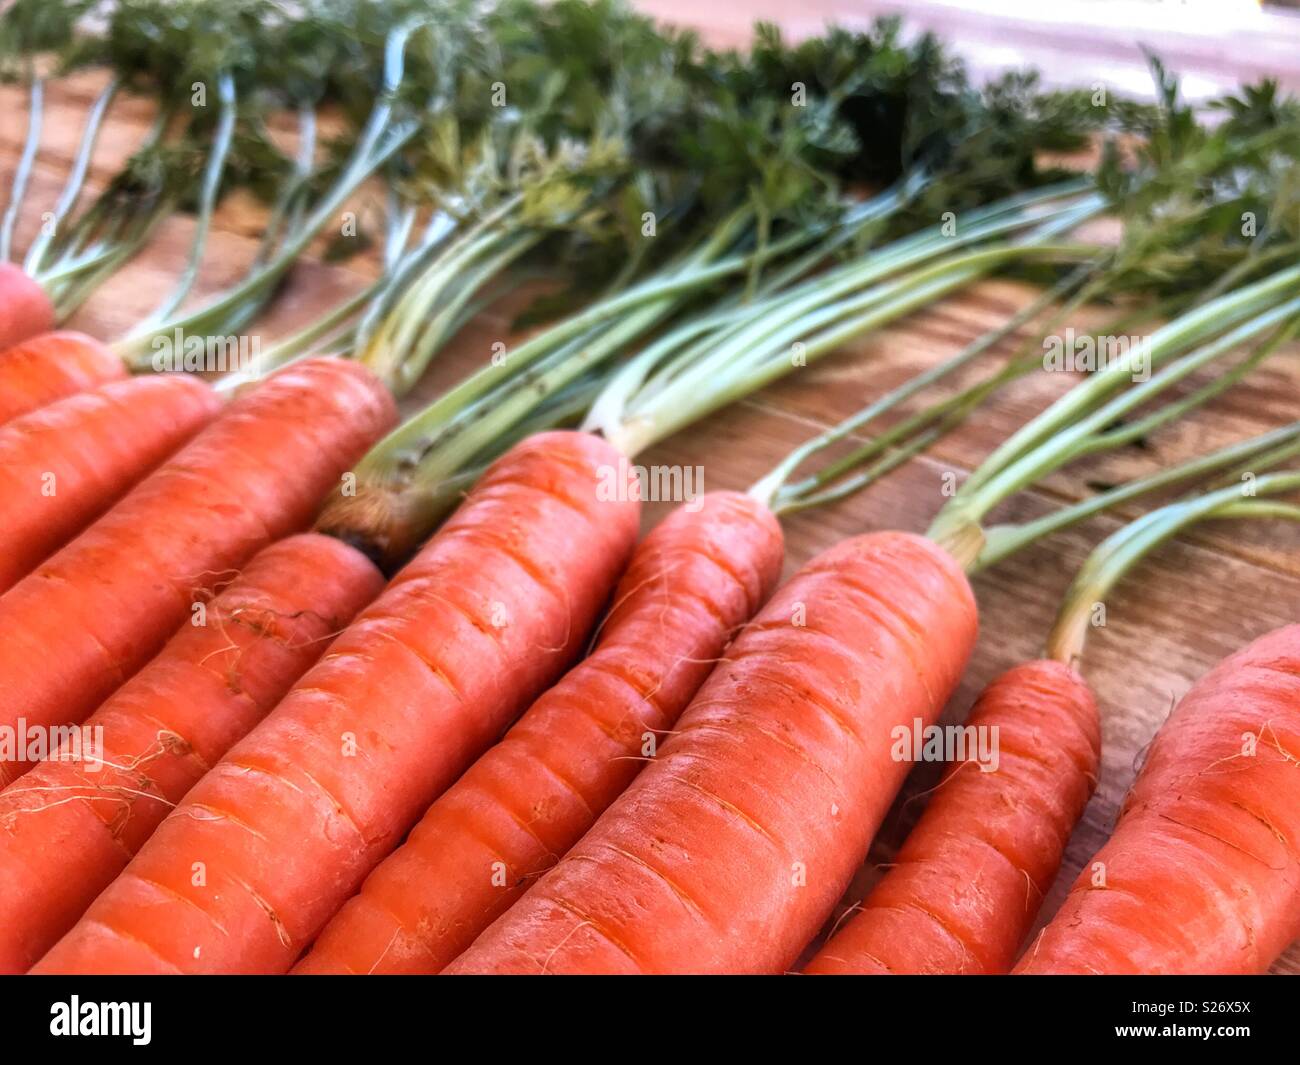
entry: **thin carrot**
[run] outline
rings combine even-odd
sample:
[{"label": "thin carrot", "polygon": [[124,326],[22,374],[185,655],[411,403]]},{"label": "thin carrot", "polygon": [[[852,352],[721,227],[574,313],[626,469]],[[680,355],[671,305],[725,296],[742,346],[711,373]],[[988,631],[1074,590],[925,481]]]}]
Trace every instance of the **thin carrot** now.
[{"label": "thin carrot", "polygon": [[634,499],[599,499],[600,468],[618,460],[610,446],[587,434],[553,432],[530,437],[495,462],[453,517],[267,718],[206,775],[74,927],[32,970],[40,972],[285,972],[367,874],[396,844],[426,808],[538,693],[549,685],[576,654],[633,545],[639,507]]},{"label": "thin carrot", "polygon": [[[0,630],[7,635],[0,648],[0,725],[46,728],[80,721],[160,648],[192,608],[193,601],[268,543],[305,526],[327,490],[395,419],[394,404],[385,390],[362,367],[342,360],[316,359],[295,365],[256,387],[135,488],[104,517],[0,597]],[[9,783],[25,764],[0,762],[0,784]]]},{"label": "thin carrot", "polygon": [[0,352],[0,425],[55,401],[127,375],[125,364],[108,347],[86,334],[67,330],[42,333]]},{"label": "thin carrot", "polygon": [[8,590],[13,584],[107,510],[117,499],[213,418],[221,405],[217,394],[197,379],[170,375],[111,382],[97,389],[66,398],[0,426],[0,511],[6,516],[0,528],[0,594]]},{"label": "thin carrot", "polygon": [[1100,730],[1095,702],[1085,681],[1069,666],[1049,659],[1015,666],[984,689],[966,724],[996,738],[997,762],[990,771],[972,757],[954,764],[884,877],[803,970],[811,974],[975,974],[1008,972],[1057,872],[1068,840],[1094,788],[1100,754]]},{"label": "thin carrot", "polygon": [[0,262],[0,353],[36,335],[54,329],[54,310],[50,300],[38,282],[13,263]]},{"label": "thin carrot", "polygon": [[1014,971],[1032,974],[1061,973],[1262,973],[1300,933],[1300,647],[1300,625],[1271,631],[1218,665],[1191,689],[1158,733],[1124,805],[1114,833],[1077,880],[1061,908],[1026,953]]},{"label": "thin carrot", "polygon": [[961,568],[931,542],[905,533],[877,533],[848,540],[812,559],[771,601],[728,650],[658,754],[572,851],[447,969],[447,973],[690,972],[781,972],[791,965],[846,887],[907,771],[903,762],[881,762],[895,724],[935,720],[965,665],[977,631],[975,602]]},{"label": "thin carrot", "polygon": [[[85,721],[84,730],[102,729],[103,747],[78,759],[44,761],[0,793],[0,937],[0,973],[24,972],[74,923],[94,898],[118,874],[167,813],[234,742],[246,734],[320,656],[334,635],[382,589],[383,579],[373,564],[355,549],[320,534],[302,534],[269,546],[206,606],[201,625],[184,624],[162,652]],[[96,731],[82,733],[93,741]]]},{"label": "thin carrot", "polygon": [[[1269,633],[1216,667],[1193,687],[1157,734],[1122,808],[1114,834],[1080,875],[1061,908],[1021,960],[1017,973],[1261,973],[1300,932],[1300,805],[1296,769],[1300,762],[1300,625]],[[1259,472],[1300,452],[1300,422],[1254,439],[1255,455],[1233,473],[1251,473],[1243,482],[1228,475],[1225,487],[1164,506],[1116,532],[1095,549],[1073,583],[1047,646],[1055,658],[1070,661],[1080,656],[1094,606],[1149,550],[1204,519],[1255,517],[1300,519],[1298,507],[1266,497],[1300,488],[1300,471]]]},{"label": "thin carrot", "polygon": [[619,586],[594,652],[535,702],[511,731],[432,805],[403,846],[383,862],[329,924],[296,973],[363,973],[437,972],[459,954],[582,836],[599,814],[626,788],[702,683],[735,630],[757,610],[778,580],[782,557],[781,529],[768,509],[743,494],[718,491],[676,510],[640,544]]}]

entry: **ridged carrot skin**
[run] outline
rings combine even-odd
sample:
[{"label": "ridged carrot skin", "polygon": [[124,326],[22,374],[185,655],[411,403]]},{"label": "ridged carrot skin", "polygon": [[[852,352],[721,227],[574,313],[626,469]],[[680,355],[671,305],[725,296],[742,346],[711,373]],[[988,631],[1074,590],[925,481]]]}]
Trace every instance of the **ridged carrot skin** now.
[{"label": "ridged carrot skin", "polygon": [[458,973],[778,973],[789,969],[843,893],[910,766],[891,759],[892,729],[937,718],[969,655],[977,627],[974,599],[958,563],[930,541],[900,532],[856,536],[815,557],[777,594],[730,647],[658,754],[566,857],[444,971]]},{"label": "ridged carrot skin", "polygon": [[127,376],[125,364],[107,346],[85,334],[66,329],[39,334],[0,352],[0,425],[66,397]]},{"label": "ridged carrot skin", "polygon": [[358,551],[331,538],[311,533],[288,538],[263,550],[207,605],[203,625],[184,624],[161,652],[85,721],[86,728],[102,728],[103,746],[97,761],[44,761],[0,793],[0,973],[24,973],[68,930],[203,774],[264,716],[327,648],[331,639],[383,588],[383,578],[375,566]]},{"label": "ridged carrot skin", "polygon": [[32,971],[41,972],[286,972],[334,913],[436,798],[569,663],[581,648],[633,547],[640,508],[634,500],[600,500],[601,470],[619,462],[613,448],[589,434],[556,432],[528,438],[494,463],[457,512],[262,723],[204,777],[78,923]]},{"label": "ridged carrot skin", "polygon": [[[308,525],[325,493],[396,419],[395,404],[381,384],[356,363],[316,358],[278,372],[239,399],[172,458],[147,477],[101,519],[0,597],[0,725],[43,727],[79,722],[157,652],[191,611],[194,600],[231,575],[265,545]],[[0,764],[0,784],[6,784],[25,767],[23,763]]]},{"label": "ridged carrot skin", "polygon": [[0,594],[9,588],[108,509],[122,495],[215,417],[222,404],[216,393],[197,379],[168,375],[116,381],[58,401],[0,426],[0,540]]},{"label": "ridged carrot skin", "polygon": [[1121,811],[1114,833],[1083,871],[1058,913],[1026,952],[1014,971],[1031,974],[1261,974],[1300,933],[1300,648],[1300,624],[1272,631],[1225,660],[1194,685],[1159,731]]},{"label": "ridged carrot skin", "polygon": [[330,923],[295,973],[436,973],[460,953],[581,837],[603,810],[624,790],[648,758],[647,737],[657,746],[703,682],[728,641],[765,601],[779,577],[783,553],[780,527],[770,510],[741,493],[717,492],[676,510],[639,545],[619,586],[593,652],[535,702],[509,733],[432,805],[403,846],[386,859]]},{"label": "ridged carrot skin", "polygon": [[0,262],[0,353],[32,336],[51,330],[54,324],[54,309],[43,288],[15,264]]},{"label": "ridged carrot skin", "polygon": [[973,759],[957,764],[945,776],[888,872],[804,969],[808,974],[935,974],[970,975],[1008,972],[1056,875],[1069,838],[1095,786],[1100,752],[1100,726],[1094,698],[1083,679],[1070,667],[1047,659],[1019,665],[994,680],[982,693],[966,724],[996,738],[997,768],[987,772]]}]

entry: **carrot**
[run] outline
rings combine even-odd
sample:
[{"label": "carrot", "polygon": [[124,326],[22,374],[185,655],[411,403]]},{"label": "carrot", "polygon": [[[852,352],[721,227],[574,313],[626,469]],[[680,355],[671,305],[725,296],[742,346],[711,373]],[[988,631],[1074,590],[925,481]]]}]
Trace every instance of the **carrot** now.
[{"label": "carrot", "polygon": [[[600,818],[577,846],[444,971],[449,973],[626,972],[776,972],[789,966],[820,927],[867,847],[904,774],[903,765],[889,758],[894,727],[935,721],[974,641],[975,607],[964,574],[1042,534],[1037,527],[984,529],[981,520],[1003,500],[1082,453],[1105,450],[1126,438],[1106,431],[1121,417],[1193,371],[1268,330],[1272,333],[1247,363],[1276,350],[1300,301],[1289,298],[1297,272],[1292,269],[1200,305],[1150,338],[1151,363],[1162,370],[1138,385],[1126,366],[1116,365],[1086,380],[995,450],[943,508],[924,539],[901,533],[859,537],[825,553],[798,574],[738,639],[688,708],[659,757]],[[752,491],[793,508],[836,497],[870,479],[876,466],[855,467],[880,455],[861,447],[820,474],[789,484],[798,464],[865,424],[879,402],[795,452]],[[1148,419],[1171,417],[1181,409],[1175,401]]]},{"label": "carrot", "polygon": [[33,969],[37,972],[283,972],[423,812],[526,704],[554,680],[577,651],[633,545],[639,507],[635,501],[598,499],[599,467],[618,460],[609,445],[587,434],[556,432],[530,437],[493,464],[456,514],[270,714],[202,779],[70,932]]},{"label": "carrot", "polygon": [[97,389],[66,398],[0,426],[0,510],[6,517],[0,529],[0,594],[93,521],[144,476],[213,418],[221,403],[214,392],[196,379],[170,375],[112,382]]},{"label": "carrot", "polygon": [[162,652],[85,721],[84,729],[102,729],[104,748],[93,758],[43,761],[0,795],[0,934],[0,972],[23,973],[48,950],[127,863],[168,812],[235,741],[247,733],[317,659],[335,633],[382,589],[383,579],[373,564],[355,549],[320,534],[302,534],[269,546],[207,605],[203,625],[183,625]]},{"label": "carrot", "polygon": [[769,603],[727,651],[658,754],[572,851],[447,969],[448,973],[574,973],[781,972],[790,966],[842,894],[905,774],[906,765],[887,759],[893,725],[937,718],[969,655],[977,627],[973,595],[959,567],[930,541],[902,532],[854,537],[812,559]]},{"label": "carrot", "polygon": [[13,263],[0,262],[0,353],[36,335],[54,329],[54,310],[51,302],[40,284]]},{"label": "carrot", "polygon": [[[1058,869],[1071,832],[1090,796],[1098,769],[1100,732],[1095,700],[1077,669],[1099,603],[1146,553],[1196,521],[1215,516],[1276,516],[1278,510],[1265,498],[1243,501],[1237,485],[1167,505],[1130,522],[1095,548],[1073,582],[1046,643],[1047,658],[1013,668],[984,690],[969,721],[1000,753],[991,773],[965,759],[949,773],[887,874],[806,968],[808,973],[1007,973]],[[1300,422],[1217,450],[1059,510],[1038,522],[1038,533],[1064,528],[1117,503],[1184,479],[1247,463],[1256,474],[1300,451]],[[1300,487],[1300,474],[1267,474],[1249,481],[1252,493],[1265,495]],[[994,560],[1026,535],[1004,526]]]},{"label": "carrot", "polygon": [[1191,689],[1158,733],[1122,809],[1115,831],[1074,885],[1061,908],[1017,965],[1017,973],[1261,974],[1300,933],[1300,709],[1300,626],[1288,626],[1263,636],[1217,666]]},{"label": "carrot", "polygon": [[55,401],[127,375],[126,366],[107,346],[84,334],[73,331],[60,330],[41,334],[0,352],[0,425]]},{"label": "carrot", "polygon": [[1100,755],[1100,729],[1095,703],[1086,682],[1069,666],[1049,659],[1017,665],[985,688],[969,717],[968,727],[985,730],[998,746],[998,762],[991,772],[969,758],[955,764],[944,779],[886,875],[804,969],[809,974],[975,974],[1008,972],[1057,872],[1070,835],[1092,792]]},{"label": "carrot", "polygon": [[[46,728],[80,721],[154,654],[190,611],[194,599],[268,543],[307,524],[325,491],[395,419],[394,402],[368,372],[354,363],[318,358],[278,373],[240,399],[176,455],[139,484],[105,516],[0,597],[0,679],[0,725]],[[0,784],[6,784],[24,768],[21,762],[0,765]]]},{"label": "carrot", "polygon": [[542,872],[568,850],[630,782],[650,754],[646,746],[669,729],[704,680],[733,632],[756,611],[776,583],[782,560],[781,529],[768,509],[740,493],[722,492],[702,496],[697,506],[679,508],[650,534],[633,555],[593,653],[536,701],[509,733],[433,804],[402,847],[383,862],[326,928],[296,973],[368,973],[437,972],[465,949],[488,924],[513,904]]}]

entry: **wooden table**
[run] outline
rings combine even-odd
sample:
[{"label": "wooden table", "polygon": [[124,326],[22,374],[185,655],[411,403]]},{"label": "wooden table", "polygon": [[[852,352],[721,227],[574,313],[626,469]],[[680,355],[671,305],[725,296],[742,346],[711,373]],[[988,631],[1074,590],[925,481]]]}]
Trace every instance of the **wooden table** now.
[{"label": "wooden table", "polygon": [[[1179,697],[1214,662],[1268,629],[1293,621],[1300,598],[1300,530],[1290,525],[1203,526],[1161,551],[1110,600],[1106,626],[1092,634],[1084,667],[1104,714],[1103,769],[1096,795],[1075,835],[1046,912],[1054,910],[1065,888],[1105,839],[1146,744]],[[1018,284],[992,280],[812,366],[655,449],[642,461],[701,465],[707,488],[745,488],[796,444],[893,385],[942,359],[1025,304],[1033,294]],[[1065,374],[1037,373],[1004,390],[976,417],[920,458],[861,495],[787,521],[788,572],[843,536],[880,526],[922,531],[941,503],[943,474],[968,472],[1000,440],[1075,382]],[[1291,347],[1207,409],[1139,447],[1070,468],[1006,506],[996,518],[1023,519],[1087,494],[1090,483],[1114,481],[1300,417],[1300,348]],[[965,680],[945,719],[958,720],[982,686],[1001,670],[1037,654],[1072,574],[1098,539],[1120,522],[1107,517],[1053,538],[975,580],[984,626]],[[117,336],[156,303],[186,255],[191,226],[184,220],[168,220],[145,251],[79,311],[71,325],[105,337]],[[52,86],[47,97],[47,130],[29,204],[19,229],[19,248],[29,240],[65,174],[96,81],[80,77]],[[308,320],[373,275],[374,262],[360,259],[343,266],[307,261],[298,266],[278,303],[256,327],[266,343]],[[252,254],[262,214],[249,200],[236,196],[219,208],[198,295],[228,284]],[[469,325],[418,390],[424,397],[489,360],[494,340],[509,338],[508,317],[489,313]],[[101,183],[143,134],[151,113],[144,102],[123,99],[116,106],[93,159],[92,182]],[[922,805],[913,799],[933,783],[934,773],[916,772],[888,819],[860,881],[868,883],[877,864],[888,861]],[[0,88],[0,187],[7,189],[24,133],[25,99],[15,88]],[[645,7],[669,16],[685,10],[680,0],[646,0]],[[1300,943],[1277,964],[1277,972],[1300,973]],[[714,36],[726,41],[745,20],[732,16]],[[647,524],[662,516],[663,506],[650,506]],[[898,6],[863,2],[858,11]],[[771,3],[761,14],[780,15]]]}]

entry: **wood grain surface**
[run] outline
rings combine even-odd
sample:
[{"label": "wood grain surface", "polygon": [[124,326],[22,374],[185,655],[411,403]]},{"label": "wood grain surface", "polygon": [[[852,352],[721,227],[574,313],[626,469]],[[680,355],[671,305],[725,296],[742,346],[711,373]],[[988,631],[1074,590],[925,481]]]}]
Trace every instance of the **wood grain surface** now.
[{"label": "wood grain surface", "polygon": [[[1073,841],[1047,911],[1106,837],[1147,743],[1178,698],[1216,661],[1262,632],[1295,620],[1300,598],[1300,530],[1290,525],[1237,524],[1202,527],[1157,553],[1110,601],[1106,625],[1092,634],[1084,667],[1104,713],[1103,770],[1098,790]],[[902,380],[951,354],[1032,299],[1032,290],[1009,281],[986,282],[861,343],[850,346],[653,450],[642,462],[699,464],[708,489],[747,487],[796,444]],[[968,472],[1000,440],[1075,381],[1065,374],[1036,373],[1004,390],[974,419],[918,459],[861,495],[787,521],[788,572],[841,537],[872,528],[893,527],[923,531],[940,504],[943,474]],[[1022,519],[1086,494],[1090,484],[1132,476],[1216,445],[1300,417],[1300,347],[1280,352],[1244,384],[1180,425],[1103,460],[1081,462],[1008,504],[996,518]],[[1058,535],[974,580],[982,615],[982,634],[962,688],[949,706],[946,720],[958,720],[984,683],[1013,664],[1038,654],[1069,580],[1091,547],[1119,521],[1108,517]],[[88,302],[69,324],[105,338],[115,338],[157,303],[186,256],[191,225],[171,218],[137,258]],[[81,75],[50,86],[42,151],[19,232],[19,249],[30,240],[66,172],[97,79]],[[377,266],[360,256],[344,266],[305,261],[295,270],[278,301],[255,329],[267,344],[360,286]],[[250,198],[233,197],[218,212],[196,298],[219,290],[252,256],[264,212]],[[407,407],[489,360],[494,340],[509,340],[509,307],[473,320],[436,364]],[[144,101],[123,99],[114,108],[91,166],[92,186],[103,181],[143,134],[151,113]],[[865,886],[893,854],[936,774],[918,770],[892,812],[859,881]],[[0,188],[6,189],[24,136],[26,101],[20,89],[0,86]],[[724,16],[674,0],[646,0],[643,6],[664,17],[701,17],[708,37],[732,44],[749,18],[737,8],[721,7]],[[831,8],[865,14],[902,5],[807,0],[787,20],[809,32]],[[1300,973],[1299,943],[1276,965],[1276,972]],[[793,7],[773,2],[750,6],[755,14],[779,18]],[[379,217],[363,192],[352,207],[365,219]],[[979,374],[1014,346],[1008,342],[972,371]],[[1068,55],[1073,44],[1057,37],[1057,55]],[[647,525],[661,517],[663,506],[650,506]],[[1050,37],[1038,33],[1037,48],[1053,47]],[[1300,73],[1300,53],[1291,53],[1291,71]]]}]

